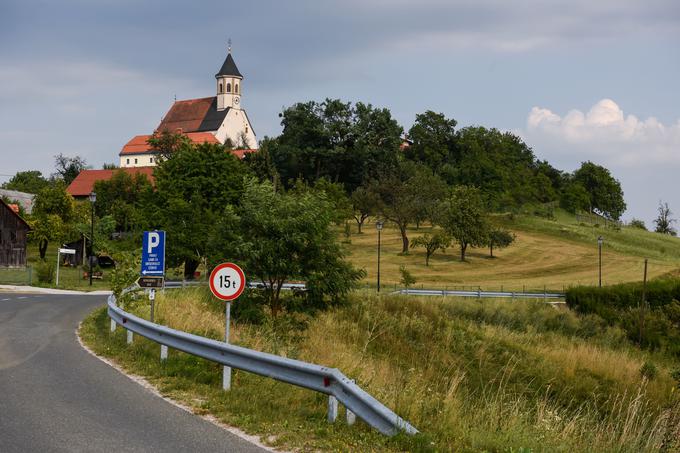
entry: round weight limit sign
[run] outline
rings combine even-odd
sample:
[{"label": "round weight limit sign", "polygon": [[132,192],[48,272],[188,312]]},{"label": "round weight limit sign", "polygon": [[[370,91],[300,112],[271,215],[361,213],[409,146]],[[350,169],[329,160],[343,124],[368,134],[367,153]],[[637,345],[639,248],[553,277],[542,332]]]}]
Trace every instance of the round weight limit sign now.
[{"label": "round weight limit sign", "polygon": [[245,276],[243,270],[237,265],[233,263],[223,263],[214,268],[210,276],[210,288],[215,297],[225,301],[230,301],[239,297],[242,293],[245,287]]},{"label": "round weight limit sign", "polygon": [[[209,282],[211,291],[217,298],[226,301],[225,314],[226,321],[225,324],[225,343],[229,343],[230,319],[230,311],[231,301],[239,297],[245,288],[245,275],[242,269],[237,265],[233,263],[223,263],[214,268],[211,273]],[[223,366],[223,390],[230,390],[231,384],[231,367]]]}]

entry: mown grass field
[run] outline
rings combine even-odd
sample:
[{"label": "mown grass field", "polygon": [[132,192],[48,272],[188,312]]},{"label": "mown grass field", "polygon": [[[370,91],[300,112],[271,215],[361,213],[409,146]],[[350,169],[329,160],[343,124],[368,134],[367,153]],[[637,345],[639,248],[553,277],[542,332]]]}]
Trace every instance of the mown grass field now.
[{"label": "mown grass field", "polygon": [[[399,284],[400,276],[399,267],[404,264],[417,280],[415,287],[445,288],[476,287],[491,290],[523,290],[543,290],[544,286],[549,290],[561,291],[568,286],[598,284],[598,257],[597,236],[603,236],[602,272],[604,285],[643,280],[644,257],[649,259],[648,276],[652,278],[680,268],[680,239],[627,227],[618,230],[576,223],[574,216],[559,211],[556,221],[530,216],[495,216],[494,221],[516,234],[516,241],[508,248],[494,251],[494,258],[490,258],[488,248],[469,248],[466,262],[460,262],[459,247],[453,244],[445,253],[437,252],[430,260],[430,266],[425,266],[425,251],[421,248],[411,249],[408,255],[401,255],[402,242],[397,227],[387,223],[381,234],[381,283],[389,288]],[[346,244],[350,261],[367,272],[365,283],[375,286],[377,277],[377,232],[372,222],[364,226],[362,234],[356,234],[356,225],[352,224],[351,243]],[[408,233],[411,240],[427,232],[432,232],[432,227],[428,225],[418,229],[411,227]]]},{"label": "mown grass field", "polygon": [[[270,445],[301,451],[495,451],[501,452],[578,451],[619,452],[678,451],[680,435],[680,392],[671,372],[680,369],[679,361],[660,352],[644,352],[632,346],[620,329],[607,326],[596,316],[581,316],[537,302],[477,300],[383,296],[358,292],[348,305],[312,316],[293,314],[257,326],[236,321],[232,328],[232,343],[338,368],[389,407],[420,429],[422,436],[385,438],[361,422],[351,428],[340,422],[330,425],[325,422],[326,398],[312,392],[236,370],[231,393],[220,391],[220,366],[172,350],[167,364],[159,364],[159,346],[136,336],[134,346],[126,346],[122,328],[110,335],[104,308],[96,311],[82,325],[80,335],[95,352],[113,359],[130,371],[145,376],[165,394],[188,405],[197,413],[211,413],[220,420],[262,437]],[[223,338],[223,305],[215,301],[203,287],[159,294],[157,320],[171,327],[218,339]],[[128,308],[144,316],[149,315],[146,301],[133,302]]]}]

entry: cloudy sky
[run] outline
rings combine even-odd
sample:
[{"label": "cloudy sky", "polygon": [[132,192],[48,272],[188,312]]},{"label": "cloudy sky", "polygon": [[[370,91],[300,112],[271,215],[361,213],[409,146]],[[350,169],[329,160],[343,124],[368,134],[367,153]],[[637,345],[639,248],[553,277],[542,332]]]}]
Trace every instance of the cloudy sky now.
[{"label": "cloudy sky", "polygon": [[680,4],[677,0],[465,1],[424,0],[262,1],[201,1],[63,0],[59,1],[1,0],[0,13],[0,182],[19,170],[38,169],[49,175],[55,154],[82,155],[93,168],[117,160],[117,153],[131,136],[152,132],[173,100],[214,95],[214,77],[225,56],[227,38],[232,37],[234,58],[245,77],[243,101],[259,137],[280,133],[278,113],[293,102],[334,97],[388,107],[407,130],[416,114],[431,108],[457,120],[460,126],[482,125],[515,132],[525,139],[537,156],[564,170],[573,171],[585,159],[607,166],[622,183],[629,208],[624,218],[639,217],[651,225],[659,200],[667,201],[680,218]]}]

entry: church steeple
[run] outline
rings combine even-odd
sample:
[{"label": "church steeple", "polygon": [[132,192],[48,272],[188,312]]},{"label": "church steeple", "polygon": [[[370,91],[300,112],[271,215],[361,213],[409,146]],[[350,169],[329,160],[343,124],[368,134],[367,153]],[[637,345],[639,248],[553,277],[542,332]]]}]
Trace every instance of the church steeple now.
[{"label": "church steeple", "polygon": [[223,110],[229,107],[240,109],[240,98],[242,91],[242,83],[243,76],[239,71],[231,54],[231,39],[229,39],[228,54],[222,66],[219,71],[215,76],[217,80],[217,110]]}]

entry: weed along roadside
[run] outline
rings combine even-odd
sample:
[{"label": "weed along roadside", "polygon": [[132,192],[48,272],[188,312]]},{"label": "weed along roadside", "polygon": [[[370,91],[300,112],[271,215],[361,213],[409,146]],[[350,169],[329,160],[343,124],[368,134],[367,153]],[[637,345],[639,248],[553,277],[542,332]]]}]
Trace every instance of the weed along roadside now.
[{"label": "weed along roadside", "polygon": [[[223,422],[260,436],[265,443],[284,448],[330,451],[503,451],[522,448],[537,451],[658,451],[678,425],[678,394],[673,374],[680,366],[676,358],[657,351],[644,351],[633,346],[620,328],[609,326],[595,315],[580,316],[568,310],[556,310],[539,302],[517,300],[511,304],[506,301],[421,298],[385,295],[378,298],[366,292],[353,293],[348,304],[311,316],[303,312],[288,312],[272,319],[247,289],[235,307],[231,336],[232,344],[344,370],[359,386],[421,430],[421,435],[386,437],[359,421],[354,425],[326,423],[328,400],[324,395],[234,369],[231,392],[221,390],[222,371],[220,365],[170,349],[167,360],[160,363],[158,345],[141,337],[128,347],[122,328],[110,333],[105,309],[96,311],[82,323],[80,336],[95,352],[113,360],[129,371],[146,377],[164,395],[184,403],[198,413],[210,413]],[[193,288],[166,292],[157,296],[157,322],[172,328],[219,340],[224,338],[224,308],[216,303],[206,288]],[[125,309],[137,315],[148,315],[146,301],[126,301]]]}]

